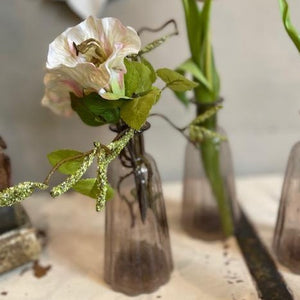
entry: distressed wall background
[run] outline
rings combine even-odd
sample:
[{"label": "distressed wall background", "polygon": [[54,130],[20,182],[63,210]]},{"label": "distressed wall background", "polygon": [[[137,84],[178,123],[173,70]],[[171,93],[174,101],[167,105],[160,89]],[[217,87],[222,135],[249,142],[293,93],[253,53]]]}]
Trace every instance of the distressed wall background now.
[{"label": "distressed wall background", "polygon": [[[218,0],[214,2],[212,27],[216,59],[222,80],[222,95],[226,98],[225,107],[220,115],[220,122],[229,134],[233,152],[235,168],[238,175],[277,172],[283,172],[290,147],[299,139],[300,121],[298,111],[300,107],[300,57],[284,31],[281,23],[277,1]],[[64,4],[45,0],[7,0],[0,3],[1,41],[0,46],[1,79],[0,84],[1,95],[0,106],[0,133],[8,143],[8,152],[12,159],[15,182],[31,179],[42,179],[49,169],[45,156],[48,152],[60,148],[88,149],[93,140],[100,139],[107,142],[110,136],[106,128],[90,128],[82,124],[76,115],[70,119],[64,119],[53,114],[39,104],[43,94],[43,69],[46,59],[48,44],[67,27],[74,25],[80,21]],[[148,56],[156,67],[165,66],[173,68],[188,57],[188,51],[183,14],[180,0],[119,0],[108,4],[103,15],[119,17],[125,24],[138,28],[144,25],[155,27],[159,26],[170,18],[175,18],[179,23],[180,36],[173,39]],[[179,134],[171,129],[164,121],[152,118],[152,129],[147,134],[147,150],[155,157],[164,180],[179,180],[182,176],[185,141]],[[185,109],[170,93],[166,92],[154,111],[163,112],[180,125],[184,125],[192,118],[194,111]],[[294,3],[293,21],[300,26],[300,4]],[[143,40],[149,41],[157,37],[146,33]]]}]

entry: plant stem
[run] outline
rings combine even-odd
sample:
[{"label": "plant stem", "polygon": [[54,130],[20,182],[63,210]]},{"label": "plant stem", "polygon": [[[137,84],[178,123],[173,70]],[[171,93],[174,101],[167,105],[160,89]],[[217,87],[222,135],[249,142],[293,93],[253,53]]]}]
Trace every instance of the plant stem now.
[{"label": "plant stem", "polygon": [[93,151],[94,150],[90,150],[90,151],[76,155],[75,156],[66,158],[60,161],[56,164],[54,166],[50,171],[47,176],[43,182],[44,184],[48,185],[50,180],[53,175],[63,164],[72,160],[80,159],[81,158],[90,155]]},{"label": "plant stem", "polygon": [[[226,237],[232,235],[234,231],[233,216],[232,212],[231,199],[229,199],[225,189],[223,178],[221,173],[220,156],[220,145],[221,141],[217,141],[213,139],[209,139],[202,142],[200,148],[201,153],[200,153],[203,164],[208,181],[209,180],[211,188],[217,202],[218,207],[222,225],[223,231]],[[204,126],[208,129],[215,131],[217,130],[217,116],[215,115],[205,122]],[[202,114],[200,108],[197,112],[197,114]],[[196,96],[198,91],[195,91]]]},{"label": "plant stem", "polygon": [[[218,205],[223,230],[226,236],[230,236],[233,232],[234,229],[233,224],[233,220],[230,199],[228,199],[227,194],[224,187],[223,179],[221,174],[220,163],[220,143],[223,141],[217,141],[211,139],[201,142],[201,156],[206,174],[215,197]],[[178,131],[190,142],[192,141],[183,133],[188,127],[179,128],[173,123],[165,116],[158,113],[154,113],[149,116],[158,116],[162,118],[169,123],[172,127]],[[217,128],[217,118],[214,116],[205,122],[205,127],[215,131]],[[202,114],[199,110],[197,114]]]},{"label": "plant stem", "polygon": [[207,178],[209,180],[212,190],[217,202],[223,230],[225,236],[229,236],[233,234],[234,228],[232,216],[232,210],[230,200],[225,190],[220,168],[220,142],[216,142],[212,140],[206,140],[201,145],[201,155],[203,163]]}]

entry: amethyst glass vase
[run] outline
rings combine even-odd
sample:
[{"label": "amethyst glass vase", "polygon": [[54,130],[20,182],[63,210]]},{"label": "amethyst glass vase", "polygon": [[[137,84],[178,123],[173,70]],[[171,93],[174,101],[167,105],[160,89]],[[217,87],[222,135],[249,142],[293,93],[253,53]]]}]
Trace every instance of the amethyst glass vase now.
[{"label": "amethyst glass vase", "polygon": [[[225,237],[222,227],[218,203],[206,173],[201,155],[201,143],[198,147],[189,142],[186,147],[183,189],[182,220],[183,227],[192,237],[210,241],[224,239]],[[220,142],[219,157],[220,171],[222,182],[224,188],[225,198],[229,199],[230,209],[234,221],[238,220],[239,216],[239,208],[236,200],[235,181],[230,148],[228,140]],[[219,128],[218,133],[225,136],[224,131]]]},{"label": "amethyst glass vase", "polygon": [[[168,281],[173,267],[168,226],[164,200],[161,185],[160,177],[155,162],[151,156],[145,152],[143,132],[151,125],[146,124],[141,131],[135,134],[118,158],[111,163],[109,169],[109,181],[115,192],[113,199],[108,202],[106,207],[105,236],[105,280],[115,290],[130,295],[135,295],[153,292]],[[113,128],[119,132],[123,129]]]}]

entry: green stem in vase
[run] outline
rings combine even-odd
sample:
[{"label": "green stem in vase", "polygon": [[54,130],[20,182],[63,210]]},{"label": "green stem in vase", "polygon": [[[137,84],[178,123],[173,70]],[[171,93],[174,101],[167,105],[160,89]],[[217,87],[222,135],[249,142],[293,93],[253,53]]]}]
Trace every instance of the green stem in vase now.
[{"label": "green stem in vase", "polygon": [[[228,195],[225,190],[224,181],[221,173],[220,154],[220,148],[222,141],[217,138],[210,138],[203,141],[200,146],[201,157],[206,175],[211,187],[212,192],[216,199],[219,210],[220,217],[223,230],[225,236],[230,236],[234,231],[233,216],[232,212],[231,199],[228,199]],[[217,131],[217,116],[215,115],[203,123],[207,130],[208,129],[212,131]],[[198,110],[197,114],[201,114],[201,111]],[[196,90],[195,93],[197,95]]]},{"label": "green stem in vase", "polygon": [[220,168],[220,159],[219,144],[212,141],[207,141],[202,144],[201,149],[201,154],[203,163],[206,173],[207,177],[210,182],[211,187],[216,199],[219,209],[222,227],[224,232],[225,236],[230,236],[233,232],[234,229],[233,224],[231,207],[230,200],[225,192],[223,179],[221,175]]},{"label": "green stem in vase", "polygon": [[[210,24],[210,20],[212,0],[204,0],[203,5],[199,7],[196,0],[182,0],[185,13],[187,31],[191,55],[191,58],[183,63],[178,69],[182,74],[189,73],[193,76],[193,80],[200,84],[194,90],[194,99],[196,103],[198,115],[205,113],[211,107],[215,106],[216,102],[220,97],[220,80],[216,69],[211,41]],[[232,207],[231,206],[231,199],[229,199],[225,189],[225,184],[221,173],[220,154],[220,146],[222,141],[217,138],[204,138],[199,145],[200,153],[206,175],[211,187],[212,192],[216,200],[219,210],[223,231],[226,236],[230,236],[234,231]],[[208,119],[202,124],[207,130],[216,132],[218,128],[217,123],[217,116],[215,115]],[[176,93],[177,96],[183,103],[188,104],[188,99],[185,94]]]}]

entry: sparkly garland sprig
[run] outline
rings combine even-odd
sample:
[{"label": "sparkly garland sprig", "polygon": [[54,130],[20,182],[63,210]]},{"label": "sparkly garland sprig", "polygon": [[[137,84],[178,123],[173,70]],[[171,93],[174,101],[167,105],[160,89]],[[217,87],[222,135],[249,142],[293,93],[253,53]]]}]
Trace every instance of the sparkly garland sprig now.
[{"label": "sparkly garland sprig", "polygon": [[222,107],[221,105],[217,105],[207,110],[202,114],[198,116],[190,123],[188,127],[189,133],[189,137],[190,141],[194,143],[197,146],[206,139],[214,139],[219,141],[223,141],[227,138],[223,136],[217,132],[206,128],[203,124],[203,123],[217,113]]},{"label": "sparkly garland sprig", "polygon": [[96,205],[96,211],[100,211],[104,208],[106,200],[106,193],[108,188],[107,171],[108,166],[110,162],[116,158],[127,144],[134,134],[134,130],[130,129],[123,137],[111,143],[105,147],[99,148],[98,156],[97,171],[97,178],[96,183],[98,190]]},{"label": "sparkly garland sprig", "polygon": [[134,129],[129,129],[119,138],[106,146],[98,142],[94,142],[94,148],[88,152],[62,160],[55,165],[49,173],[43,183],[35,182],[24,182],[8,188],[0,192],[0,207],[5,206],[11,206],[26,199],[33,194],[36,189],[45,190],[49,188],[49,182],[52,176],[59,167],[67,162],[78,159],[80,157],[84,157],[84,158],[79,168],[63,182],[51,189],[50,194],[53,197],[57,197],[68,191],[70,189],[80,180],[94,161],[95,157],[97,157],[97,172],[96,185],[97,189],[96,210],[100,211],[104,208],[106,200],[106,194],[109,186],[107,178],[107,168],[111,161],[115,159],[133,136],[134,134]]},{"label": "sparkly garland sprig", "polygon": [[37,189],[45,190],[49,187],[48,186],[42,183],[34,182],[22,182],[24,183],[20,183],[15,186],[4,189],[0,194],[0,206],[11,206],[19,202],[32,195],[31,194]]},{"label": "sparkly garland sprig", "polygon": [[226,137],[222,135],[215,131],[206,128],[203,123],[217,113],[222,107],[221,105],[215,105],[196,117],[195,119],[186,126],[181,128],[177,126],[168,118],[164,115],[159,113],[153,113],[149,116],[157,116],[162,118],[169,123],[172,127],[183,135],[189,142],[193,143],[197,147],[206,140],[211,140],[213,139],[220,142],[226,140]]},{"label": "sparkly garland sprig", "polygon": [[93,162],[96,154],[100,151],[100,143],[99,146],[95,142],[95,147],[92,151],[91,153],[84,157],[83,163],[80,167],[74,174],[70,176],[63,182],[57,186],[52,188],[50,192],[50,194],[53,198],[57,197],[66,192],[79,181],[86,172]]}]

